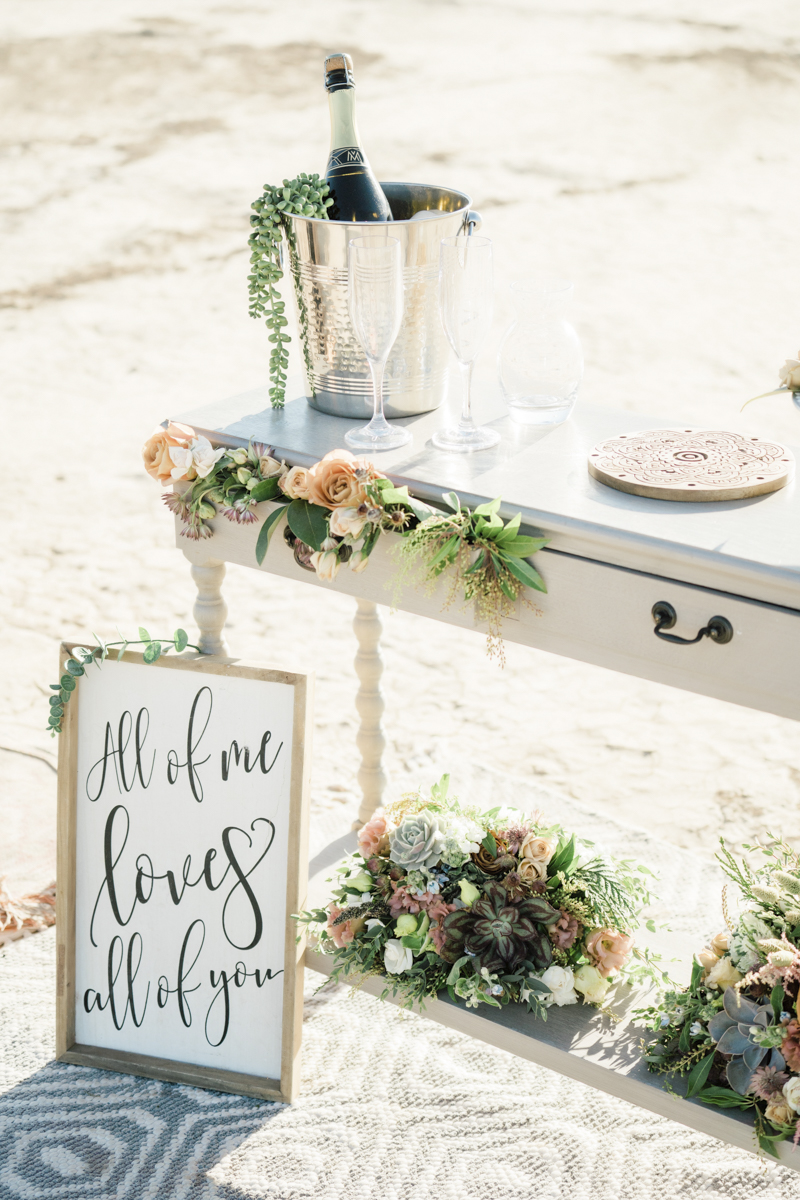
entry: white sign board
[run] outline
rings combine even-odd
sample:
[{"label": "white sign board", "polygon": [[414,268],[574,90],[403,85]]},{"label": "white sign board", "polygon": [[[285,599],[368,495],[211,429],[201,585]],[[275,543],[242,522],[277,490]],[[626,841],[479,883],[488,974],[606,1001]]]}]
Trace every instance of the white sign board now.
[{"label": "white sign board", "polygon": [[296,924],[290,918],[305,901],[309,681],[306,676],[200,658],[144,663],[140,655],[127,654],[123,660],[88,667],[66,712],[59,764],[59,1056],[65,1060],[282,1099],[290,1098],[299,1036],[298,1010],[302,997]]}]

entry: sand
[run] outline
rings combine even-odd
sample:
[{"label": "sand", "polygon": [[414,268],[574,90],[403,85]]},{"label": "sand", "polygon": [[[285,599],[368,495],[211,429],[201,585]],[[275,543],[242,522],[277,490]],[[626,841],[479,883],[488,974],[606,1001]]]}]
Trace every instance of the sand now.
[{"label": "sand", "polygon": [[[248,207],[264,182],[324,168],[329,130],[320,64],[331,49],[349,49],[355,59],[362,135],[379,177],[456,185],[470,193],[497,250],[497,308],[491,343],[478,367],[480,389],[495,388],[495,349],[511,315],[504,289],[511,278],[538,272],[566,274],[576,282],[573,312],[588,363],[580,401],[796,441],[800,416],[784,398],[763,401],[739,415],[742,400],[777,383],[777,367],[798,349],[797,235],[800,8],[777,0],[699,5],[681,1],[572,0],[571,5],[497,2],[276,3],[38,0],[0,13],[1,387],[4,437],[0,707],[0,871],[14,888],[44,884],[54,874],[55,744],[44,731],[47,687],[56,677],[58,640],[191,625],[192,584],[157,487],[142,471],[138,448],[153,426],[167,416],[265,382],[267,334],[246,316]],[[504,672],[486,659],[481,637],[407,614],[386,615],[387,764],[393,793],[476,760],[542,783],[709,856],[721,834],[736,843],[797,826],[800,733],[793,722],[510,645]],[[316,669],[318,682],[313,788],[315,809],[356,808],[352,603],[345,598],[231,567],[227,584],[233,652]]]}]

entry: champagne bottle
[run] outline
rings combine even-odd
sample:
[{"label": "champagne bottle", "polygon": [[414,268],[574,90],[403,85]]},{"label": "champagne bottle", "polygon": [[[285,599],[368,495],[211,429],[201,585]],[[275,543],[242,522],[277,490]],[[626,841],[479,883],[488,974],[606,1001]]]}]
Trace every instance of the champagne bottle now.
[{"label": "champagne bottle", "polygon": [[368,162],[361,145],[355,118],[355,89],[352,60],[348,54],[339,53],[325,58],[325,85],[328,95],[331,118],[331,149],[325,175],[334,203],[328,211],[331,220],[357,222],[388,221],[392,219],[389,204]]}]

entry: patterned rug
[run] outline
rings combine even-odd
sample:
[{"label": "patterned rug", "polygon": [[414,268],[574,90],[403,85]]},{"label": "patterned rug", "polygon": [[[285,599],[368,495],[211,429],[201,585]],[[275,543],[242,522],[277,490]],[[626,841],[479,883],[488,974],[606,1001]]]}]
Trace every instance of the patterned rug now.
[{"label": "patterned rug", "polygon": [[[53,1063],[54,930],[49,930],[0,950],[0,1200],[363,1200],[672,1200],[800,1200],[800,1176],[425,1020],[341,987],[312,995],[321,977],[308,973],[301,1096],[292,1107]],[[506,776],[470,769],[470,792],[482,798],[508,796],[580,828],[608,848],[634,853],[661,871],[661,898],[677,911],[674,927],[706,935],[719,924],[719,880],[713,869],[640,831],[627,830],[571,801]],[[341,831],[318,823],[312,853]]]}]

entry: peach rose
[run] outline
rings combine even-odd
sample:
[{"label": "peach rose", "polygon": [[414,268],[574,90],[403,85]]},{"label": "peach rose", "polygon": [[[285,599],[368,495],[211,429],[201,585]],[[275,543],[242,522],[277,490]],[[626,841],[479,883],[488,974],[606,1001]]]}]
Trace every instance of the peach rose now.
[{"label": "peach rose", "polygon": [[358,849],[367,858],[380,852],[384,841],[388,851],[388,839],[389,821],[380,808],[358,833]]},{"label": "peach rose", "polygon": [[362,483],[356,476],[356,472],[370,471],[370,464],[362,460],[355,459],[347,450],[333,450],[311,469],[310,474],[309,499],[314,503],[332,510],[340,507],[357,507],[367,499]]},{"label": "peach rose", "polygon": [[171,480],[174,465],[169,452],[171,447],[186,447],[196,437],[195,432],[191,427],[175,422],[170,422],[167,428],[157,427],[142,448],[143,461],[148,474],[162,484]]},{"label": "peach rose", "polygon": [[627,960],[635,940],[631,936],[625,935],[614,929],[599,929],[592,932],[586,942],[586,954],[604,977],[619,971]]},{"label": "peach rose", "polygon": [[519,852],[519,858],[539,863],[544,867],[551,861],[556,849],[556,841],[530,832],[522,841]]}]

